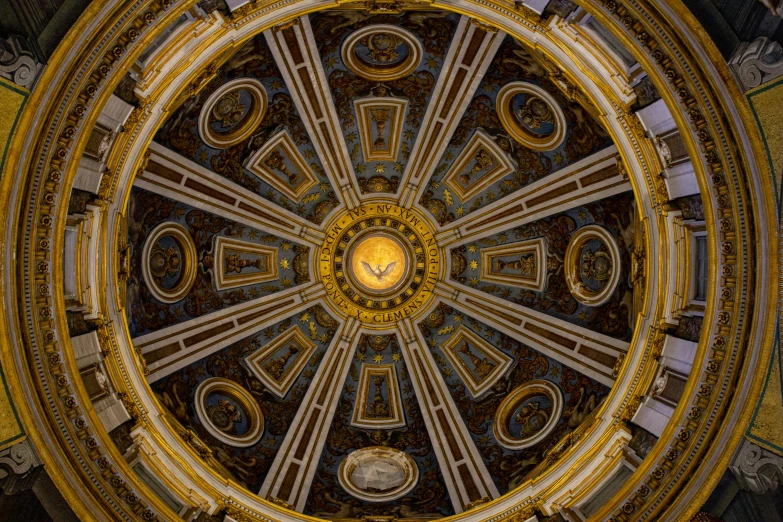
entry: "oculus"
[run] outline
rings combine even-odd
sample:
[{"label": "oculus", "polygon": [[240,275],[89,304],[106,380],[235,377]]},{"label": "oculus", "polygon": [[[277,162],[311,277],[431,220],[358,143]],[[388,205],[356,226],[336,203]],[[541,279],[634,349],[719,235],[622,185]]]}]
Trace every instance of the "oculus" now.
[{"label": "oculus", "polygon": [[258,351],[252,354],[245,359],[247,365],[251,372],[277,397],[284,398],[311,357],[317,347],[302,331],[299,326],[295,326]]},{"label": "oculus", "polygon": [[149,290],[155,299],[163,303],[171,304],[181,300],[188,294],[195,280],[197,267],[195,261],[197,254],[195,245],[188,231],[180,225],[171,222],[161,224],[152,230],[145,243],[142,253],[142,273]]},{"label": "oculus", "polygon": [[248,170],[273,187],[293,201],[299,202],[308,190],[319,183],[317,178],[296,146],[288,131],[283,130],[271,138],[246,161],[245,165]]},{"label": "oculus", "polygon": [[371,429],[391,429],[403,427],[406,423],[404,415],[396,372],[396,366],[392,364],[362,364],[358,391],[351,423],[355,427]]},{"label": "oculus", "polygon": [[[354,106],[357,118],[362,150],[365,161],[395,161],[398,155],[405,116],[408,104],[407,100],[387,97],[369,97],[356,100]],[[376,88],[376,92],[380,92],[382,88]]]},{"label": "oculus", "polygon": [[536,238],[536,239],[481,249],[481,280],[495,282],[507,285],[525,288],[540,292],[545,290],[547,281],[547,238]]},{"label": "oculus", "polygon": [[328,302],[341,314],[356,318],[369,327],[385,325],[416,315],[424,310],[431,297],[440,271],[441,255],[428,221],[416,211],[385,203],[364,204],[339,215],[326,229],[326,237],[318,256],[319,274],[329,298]]},{"label": "oculus", "polygon": [[240,78],[224,84],[207,99],[199,115],[198,128],[201,139],[209,146],[216,149],[226,149],[243,141],[250,136],[262,121],[266,113],[267,103],[267,94],[262,84],[257,80],[246,78]]},{"label": "oculus", "polygon": [[353,452],[346,457],[339,466],[338,479],[341,485],[348,493],[357,498],[370,502],[384,502],[398,499],[412,490],[417,483],[419,474],[417,465],[412,457],[401,451],[387,447],[366,447]]},{"label": "oculus", "polygon": [[259,405],[248,391],[229,379],[214,377],[205,380],[197,387],[194,400],[197,416],[207,431],[217,439],[231,446],[240,447],[248,447],[253,445],[261,438],[264,428],[264,417]]},{"label": "oculus", "polygon": [[548,151],[557,148],[564,140],[567,128],[566,120],[562,110],[552,96],[544,90],[536,85],[524,82],[513,82],[504,86],[498,93],[496,104],[498,116],[505,130],[518,142],[522,145],[536,151]]},{"label": "oculus", "polygon": [[617,286],[620,276],[620,253],[616,241],[606,229],[596,225],[589,225],[580,229],[572,236],[567,247],[565,257],[565,270],[566,280],[569,290],[580,303],[590,306],[599,306],[609,299]]},{"label": "oculus", "polygon": [[343,62],[350,71],[365,79],[380,82],[398,79],[406,76],[414,71],[420,64],[423,54],[423,50],[420,42],[413,34],[406,30],[393,25],[379,25],[369,25],[352,33],[348,36],[343,44],[341,53]]},{"label": "oculus", "polygon": [[217,262],[214,269],[214,278],[216,290],[221,290],[278,279],[277,262],[278,249],[264,246],[219,235],[215,240],[215,245],[214,249]]},{"label": "oculus", "polygon": [[564,406],[562,391],[553,383],[543,380],[532,380],[512,390],[500,404],[494,418],[493,427],[496,438],[501,445],[509,449],[519,450],[533,446],[542,440],[554,429],[561,417]]},{"label": "oculus", "polygon": [[463,381],[474,398],[478,398],[488,391],[503,375],[510,367],[513,362],[511,358],[490,344],[472,331],[461,325],[442,346],[442,350]]},{"label": "oculus", "polygon": [[463,149],[443,179],[444,183],[464,202],[478,194],[507,175],[512,173],[516,170],[516,166],[498,144],[483,131],[477,130]]}]

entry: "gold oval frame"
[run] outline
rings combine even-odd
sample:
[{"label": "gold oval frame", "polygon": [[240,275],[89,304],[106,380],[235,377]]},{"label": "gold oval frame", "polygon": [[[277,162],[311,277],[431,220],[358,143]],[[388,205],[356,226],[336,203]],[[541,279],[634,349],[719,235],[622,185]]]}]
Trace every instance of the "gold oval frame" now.
[{"label": "gold oval frame", "polygon": [[[398,499],[408,493],[416,486],[419,476],[418,466],[413,458],[406,453],[393,448],[380,446],[370,446],[353,451],[344,458],[338,469],[338,481],[345,491],[356,498],[370,502],[386,502]],[[351,479],[351,475],[356,466],[356,462],[369,454],[369,458],[376,457],[390,459],[402,463],[405,479],[402,484],[388,493],[376,494],[365,492],[354,485]]]},{"label": "gold oval frame", "polygon": [[[194,284],[197,273],[197,252],[195,244],[189,232],[179,224],[171,222],[164,222],[153,229],[144,244],[142,251],[142,276],[151,294],[162,303],[171,304],[182,300],[188,293]],[[149,265],[152,247],[164,236],[170,236],[178,246],[183,257],[179,280],[173,289],[164,289],[156,284]]]},{"label": "gold oval frame", "polygon": [[[493,420],[493,428],[495,436],[500,444],[506,448],[516,450],[527,448],[536,444],[548,436],[560,420],[564,407],[564,400],[562,392],[554,383],[541,379],[529,381],[515,388],[499,405]],[[519,405],[526,400],[538,394],[546,395],[552,403],[553,411],[544,427],[533,436],[521,439],[513,436],[508,429],[510,417]]]},{"label": "gold oval frame", "polygon": [[[373,24],[357,30],[348,36],[341,47],[341,54],[343,62],[350,71],[365,79],[381,82],[395,80],[411,74],[419,65],[423,57],[423,48],[417,37],[408,31],[396,26],[385,24]],[[389,33],[402,39],[407,45],[409,49],[409,55],[399,64],[387,67],[370,64],[358,57],[354,51],[356,46],[363,38],[378,32]]]},{"label": "gold oval frame", "polygon": [[[262,83],[258,80],[250,78],[238,78],[227,82],[210,95],[202,107],[198,120],[198,131],[201,138],[206,144],[215,149],[227,149],[242,142],[252,134],[263,120],[266,114],[268,101],[268,96]],[[252,104],[244,121],[237,127],[224,135],[219,135],[213,132],[209,126],[211,114],[215,106],[225,95],[237,90],[245,90],[251,94]]]},{"label": "gold oval frame", "polygon": [[[732,82],[722,58],[680,0],[670,0],[664,8],[643,0],[631,2],[585,2],[584,6],[630,49],[657,85],[680,128],[694,164],[705,203],[710,240],[710,272],[717,275],[723,268],[738,276],[730,283],[716,283],[709,293],[705,328],[685,395],[696,400],[692,410],[701,415],[696,421],[687,419],[688,407],[679,408],[658,444],[625,486],[595,516],[601,519],[621,512],[624,519],[657,517],[687,519],[709,495],[744,433],[753,411],[745,406],[759,398],[764,381],[746,378],[766,367],[774,335],[775,299],[770,274],[775,274],[777,260],[774,197],[769,187],[754,183],[768,173],[762,142],[741,92]],[[10,248],[16,248],[19,259],[33,259],[33,253],[61,265],[51,253],[62,248],[62,231],[55,226],[65,215],[63,202],[73,179],[80,151],[84,148],[88,127],[131,62],[152,39],[194,2],[144,0],[123,10],[92,4],[51,59],[61,67],[45,69],[29,102],[12,142],[2,183],[8,198],[2,227]],[[66,326],[61,310],[62,292],[57,269],[40,275],[20,262],[8,270],[2,282],[11,307],[2,328],[9,341],[1,352],[11,392],[29,436],[60,490],[80,517],[90,518],[175,516],[131,471],[102,429],[95,413],[82,407],[90,402],[75,373]],[[454,7],[520,35],[536,24],[498,4],[479,7],[468,5]],[[511,517],[531,506],[520,503],[509,509],[505,497],[480,507],[481,516]],[[105,39],[96,42],[93,54],[73,52],[75,41],[90,28]],[[219,501],[231,515],[253,517],[259,508],[232,498]],[[80,109],[75,120],[76,138],[55,143],[47,138],[65,129],[64,115]],[[122,369],[135,365],[119,347],[112,329],[105,345]],[[268,6],[258,6],[236,12],[230,23],[242,28]],[[717,293],[722,287],[731,293],[721,317],[730,319],[717,330]],[[52,285],[54,299],[30,300],[33,276],[37,285]],[[716,208],[721,206],[721,222],[736,234],[726,241],[717,235]],[[744,383],[727,399],[718,383]],[[52,371],[44,359],[63,355],[65,364]],[[136,412],[138,402],[131,388],[127,408],[145,417],[147,411]],[[94,461],[98,456],[113,467],[102,476]],[[142,502],[133,510],[118,500],[128,495]],[[79,91],[92,82],[97,82],[96,99]],[[264,22],[266,27],[294,16],[287,12]],[[635,492],[648,483],[658,495],[640,495]],[[733,252],[726,262],[716,259],[720,247]],[[753,310],[736,305],[749,294],[753,299]],[[668,38],[674,29],[690,29],[689,34]],[[123,35],[129,23],[135,23],[133,39]],[[564,82],[579,75],[565,66]],[[135,118],[147,119],[149,106],[135,113]],[[89,455],[79,442],[98,446]],[[275,513],[273,505],[262,500],[263,509]],[[731,417],[732,425],[711,421]],[[198,88],[200,79],[195,72],[190,78]],[[628,363],[619,377],[633,372]],[[704,152],[718,157],[705,162]],[[90,427],[76,432],[72,424]],[[30,321],[22,319],[25,305]],[[712,79],[704,72],[718,70]],[[43,194],[55,201],[44,204]],[[114,57],[107,53],[116,44]]]},{"label": "gold oval frame", "polygon": [[[565,138],[567,130],[567,124],[564,113],[554,97],[537,85],[526,82],[512,82],[503,86],[498,93],[496,100],[496,111],[503,127],[514,139],[522,145],[537,151],[550,151],[560,146]],[[511,109],[511,101],[518,94],[532,95],[544,101],[549,107],[553,114],[555,119],[553,132],[549,135],[540,137],[526,130],[517,120]]]},{"label": "gold oval frame", "polygon": [[[265,421],[263,413],[252,395],[233,381],[220,377],[213,377],[203,380],[196,389],[194,396],[194,408],[199,419],[206,430],[215,438],[231,446],[243,448],[255,445],[262,436],[264,432]],[[232,436],[222,431],[211,423],[208,413],[205,409],[204,402],[208,395],[214,392],[219,392],[229,396],[242,406],[245,414],[249,417],[248,421],[250,426],[248,433],[242,436]]]},{"label": "gold oval frame", "polygon": [[[616,241],[605,228],[595,225],[587,225],[576,231],[569,241],[566,250],[564,265],[567,286],[572,295],[582,304],[595,307],[599,306],[607,301],[611,296],[619,283],[621,271],[621,261],[619,249]],[[609,251],[612,264],[612,273],[608,282],[601,291],[592,291],[581,282],[580,273],[581,250],[584,245],[591,240],[599,240],[606,245]]]}]

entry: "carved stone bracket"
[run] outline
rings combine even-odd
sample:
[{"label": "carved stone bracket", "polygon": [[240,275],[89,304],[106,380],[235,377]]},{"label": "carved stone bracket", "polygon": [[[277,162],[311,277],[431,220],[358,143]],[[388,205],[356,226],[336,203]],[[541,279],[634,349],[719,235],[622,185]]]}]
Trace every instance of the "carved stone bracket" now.
[{"label": "carved stone bracket", "polygon": [[742,445],[735,455],[729,468],[733,473],[741,487],[756,494],[763,494],[774,492],[783,482],[783,457],[758,446],[747,439],[743,439]]},{"label": "carved stone bracket", "polygon": [[783,47],[778,43],[770,40],[765,37],[761,37],[753,41],[741,43],[730,60],[728,64],[744,91],[752,89],[783,75]]},{"label": "carved stone bracket", "polygon": [[8,79],[20,86],[31,89],[43,65],[36,61],[33,57],[32,51],[28,49],[25,39],[21,37],[13,36],[7,39],[0,39],[0,77]]},{"label": "carved stone bracket", "polygon": [[0,452],[0,487],[6,495],[10,495],[29,488],[33,485],[42,466],[42,463],[29,439],[26,439]]}]

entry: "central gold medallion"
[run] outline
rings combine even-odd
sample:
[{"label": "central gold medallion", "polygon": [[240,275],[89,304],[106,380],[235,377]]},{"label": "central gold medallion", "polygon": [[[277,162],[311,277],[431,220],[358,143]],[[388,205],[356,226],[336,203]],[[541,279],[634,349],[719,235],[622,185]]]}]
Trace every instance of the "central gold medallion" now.
[{"label": "central gold medallion", "polygon": [[374,203],[364,205],[339,215],[326,230],[326,238],[319,254],[319,273],[331,304],[343,314],[357,318],[368,326],[381,328],[399,320],[421,313],[431,298],[441,270],[441,255],[436,243],[433,230],[428,221],[417,212],[387,203]]}]

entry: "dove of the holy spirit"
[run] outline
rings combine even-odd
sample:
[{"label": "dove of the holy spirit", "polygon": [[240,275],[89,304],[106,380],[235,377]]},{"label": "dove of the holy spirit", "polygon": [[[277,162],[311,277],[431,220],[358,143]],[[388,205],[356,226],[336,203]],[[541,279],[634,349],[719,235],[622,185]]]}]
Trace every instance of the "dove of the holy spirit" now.
[{"label": "dove of the holy spirit", "polygon": [[362,265],[368,273],[375,276],[379,281],[383,281],[384,278],[391,273],[396,264],[396,261],[389,264],[382,271],[379,263],[374,270],[366,261],[361,261]]},{"label": "dove of the holy spirit", "polygon": [[365,290],[372,292],[384,291],[393,287],[404,277],[407,263],[404,249],[397,241],[383,234],[372,234],[358,240],[352,249],[351,271],[354,278]]}]

